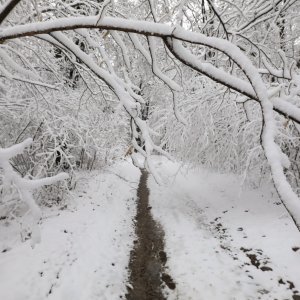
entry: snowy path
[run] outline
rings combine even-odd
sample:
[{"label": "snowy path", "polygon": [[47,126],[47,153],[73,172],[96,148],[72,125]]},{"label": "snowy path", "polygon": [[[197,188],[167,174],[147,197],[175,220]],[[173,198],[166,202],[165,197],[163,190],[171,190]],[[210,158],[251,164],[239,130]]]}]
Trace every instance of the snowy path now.
[{"label": "snowy path", "polygon": [[45,299],[70,300],[110,300],[124,298],[126,291],[126,284],[128,277],[127,266],[134,239],[134,227],[132,221],[136,210],[135,206],[136,190],[139,179],[140,173],[137,169],[128,163],[123,163],[121,166],[117,166],[104,173],[88,173],[89,179],[80,183],[75,196],[69,204],[67,209],[62,210],[52,209],[44,210],[44,218],[41,225],[42,243],[31,249],[29,241],[21,244],[19,240],[18,227],[1,220],[0,229],[0,300],[41,300]]},{"label": "snowy path", "polygon": [[[177,287],[173,290],[164,285],[164,292],[166,300],[275,300],[299,300],[300,278],[300,235],[275,195],[270,186],[256,190],[240,189],[238,178],[230,175],[219,175],[203,170],[195,172],[178,171],[178,165],[159,158],[156,163],[160,174],[169,183],[159,187],[150,176],[148,183],[150,194],[150,210],[155,221],[160,223],[165,233],[166,271],[174,280]],[[140,171],[125,161],[105,171],[85,174],[80,181],[72,199],[68,201],[68,208],[61,210],[55,208],[43,209],[43,220],[41,225],[42,242],[32,250],[29,240],[21,244],[18,225],[0,218],[0,299],[11,300],[104,300],[125,299],[130,273],[128,267],[130,252],[134,246],[135,235],[134,220],[136,213],[136,195],[140,177]],[[145,202],[145,211],[149,205]]]},{"label": "snowy path", "polygon": [[289,299],[299,300],[300,282],[300,248],[300,235],[281,205],[276,205],[278,198],[270,192],[270,186],[263,189],[251,191],[247,190],[240,191],[239,182],[233,175],[217,175],[204,170],[186,173],[182,170],[175,179],[174,175],[178,169],[178,165],[162,160],[156,164],[160,169],[161,176],[168,180],[169,184],[165,186],[157,186],[153,179],[149,180],[150,194],[150,202],[154,218],[161,223],[165,231],[165,250],[168,256],[167,264],[170,270],[170,274],[176,282],[176,291],[169,291],[168,300],[203,300],[239,300],[276,299],[280,300]]}]

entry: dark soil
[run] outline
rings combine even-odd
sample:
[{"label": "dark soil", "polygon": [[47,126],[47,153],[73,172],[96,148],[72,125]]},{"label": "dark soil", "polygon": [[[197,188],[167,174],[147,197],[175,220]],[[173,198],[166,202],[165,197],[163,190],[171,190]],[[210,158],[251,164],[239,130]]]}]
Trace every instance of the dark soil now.
[{"label": "dark soil", "polygon": [[164,234],[162,228],[154,220],[151,214],[151,208],[149,205],[149,191],[147,187],[147,183],[148,173],[143,170],[141,176],[137,194],[138,198],[136,222],[136,234],[138,239],[135,243],[134,249],[131,253],[129,265],[130,272],[130,285],[126,297],[127,300],[165,300],[162,291],[162,287],[164,284],[171,289],[175,289],[176,285],[170,276],[167,274],[164,266],[167,260],[167,256],[164,250]]}]

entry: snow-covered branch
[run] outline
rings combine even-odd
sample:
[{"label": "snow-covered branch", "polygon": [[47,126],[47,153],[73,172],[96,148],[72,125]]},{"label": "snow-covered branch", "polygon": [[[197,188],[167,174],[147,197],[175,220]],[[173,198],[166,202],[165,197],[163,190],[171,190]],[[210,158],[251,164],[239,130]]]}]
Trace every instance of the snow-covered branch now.
[{"label": "snow-covered branch", "polygon": [[12,146],[8,148],[0,148],[0,168],[2,168],[4,174],[3,185],[7,187],[14,186],[17,190],[19,194],[21,200],[27,204],[31,214],[33,218],[32,239],[33,244],[39,242],[40,238],[40,234],[38,229],[37,224],[41,216],[41,211],[39,207],[35,201],[33,195],[33,191],[43,186],[52,184],[58,181],[64,180],[68,178],[68,174],[64,173],[57,174],[56,176],[39,179],[34,179],[30,180],[26,178],[22,178],[13,168],[9,160],[19,154],[22,154],[26,148],[32,144],[32,140],[33,139],[29,138],[21,143]]},{"label": "snow-covered branch", "polygon": [[[153,36],[176,39],[191,43],[204,45],[215,49],[222,52],[224,51],[223,47],[218,47],[226,41],[220,38],[208,37],[202,34],[194,32],[190,32],[179,27],[173,27],[169,25],[145,21],[131,20],[113,17],[104,17],[97,24],[97,17],[92,16],[88,17],[73,17],[63,18],[41,22],[33,23],[5,28],[0,32],[0,43],[3,43],[4,41],[20,37],[31,36],[63,30],[69,30],[81,28],[95,28],[143,34],[147,36]],[[223,84],[228,84],[227,86],[244,94],[254,99],[259,100],[256,95],[252,86],[247,83],[243,83],[241,79],[226,74],[226,81],[224,77],[225,73],[208,64],[202,69],[207,76],[209,76],[214,80]],[[279,101],[274,102],[274,109],[280,113],[292,119],[296,122],[300,123],[300,109],[294,105],[292,110],[287,108],[284,103]],[[151,61],[149,56],[143,49],[134,36],[131,36],[135,45],[145,56],[148,62]],[[232,44],[228,42],[223,44],[227,47]],[[185,63],[189,64],[190,56]],[[208,72],[204,69],[210,69]],[[276,103],[280,102],[278,107]],[[240,51],[238,48],[236,51]]]}]

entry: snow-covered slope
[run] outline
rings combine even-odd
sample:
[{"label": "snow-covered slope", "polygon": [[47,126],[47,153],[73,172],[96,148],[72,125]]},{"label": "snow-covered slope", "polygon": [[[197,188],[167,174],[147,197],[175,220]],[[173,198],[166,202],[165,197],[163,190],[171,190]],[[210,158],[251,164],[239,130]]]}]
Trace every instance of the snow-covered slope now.
[{"label": "snow-covered slope", "polygon": [[54,209],[44,209],[41,227],[42,242],[33,249],[30,246],[30,241],[20,242],[19,228],[13,223],[8,223],[2,219],[0,226],[0,300],[37,300],[50,299],[69,300],[118,299],[125,294],[128,274],[126,269],[133,243],[134,233],[133,219],[136,211],[135,204],[136,193],[140,172],[129,163],[124,162],[105,171],[82,174],[74,198],[70,200],[66,209],[62,210]]},{"label": "snow-covered slope", "polygon": [[220,175],[204,170],[193,171],[188,172],[184,169],[178,170],[179,165],[168,162],[164,159],[160,159],[156,164],[160,173],[169,183],[164,186],[158,186],[152,178],[148,183],[150,190],[150,201],[154,218],[162,224],[165,231],[166,249],[170,274],[177,283],[176,291],[169,291],[169,299],[192,300],[225,300],[234,299],[239,300],[276,299],[280,300],[289,299],[300,299],[297,295],[300,290],[300,234],[278,199],[271,185],[257,190],[241,189],[239,179],[231,175]]}]

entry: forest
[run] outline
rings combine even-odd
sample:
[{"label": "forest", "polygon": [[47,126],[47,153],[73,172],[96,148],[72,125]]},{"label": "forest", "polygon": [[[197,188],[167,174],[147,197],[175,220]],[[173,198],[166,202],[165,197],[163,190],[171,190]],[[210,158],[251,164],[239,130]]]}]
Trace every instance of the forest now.
[{"label": "forest", "polygon": [[298,0],[53,0],[0,0],[0,299],[11,300],[73,299],[84,300],[104,299],[151,300],[201,300],[300,299],[300,7]]}]

